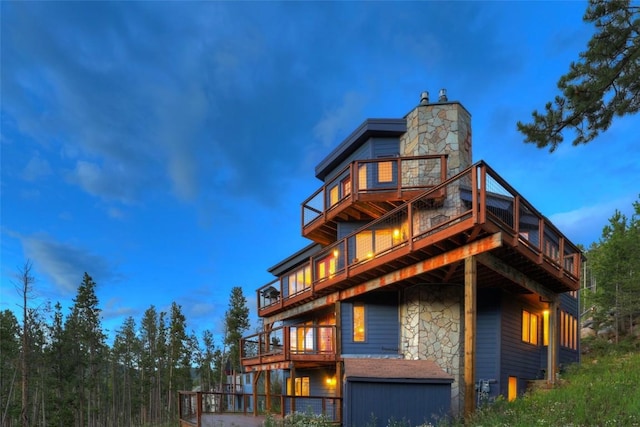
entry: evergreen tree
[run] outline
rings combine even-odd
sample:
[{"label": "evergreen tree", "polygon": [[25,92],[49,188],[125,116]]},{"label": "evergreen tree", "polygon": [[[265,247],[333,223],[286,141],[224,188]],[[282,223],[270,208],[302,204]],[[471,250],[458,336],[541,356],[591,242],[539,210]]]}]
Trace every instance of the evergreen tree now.
[{"label": "evergreen tree", "polygon": [[48,423],[52,426],[63,427],[73,425],[73,412],[71,406],[72,396],[68,386],[68,379],[72,377],[73,366],[69,356],[72,346],[69,334],[66,334],[64,328],[64,321],[61,304],[57,302],[54,308],[53,322],[49,327],[49,344],[46,350],[45,356],[49,369],[49,380],[47,405],[48,419]]},{"label": "evergreen tree", "polygon": [[113,392],[114,398],[113,407],[116,408],[115,414],[118,425],[136,425],[138,410],[140,403],[139,388],[138,383],[141,354],[141,343],[136,334],[136,326],[134,318],[129,316],[118,331],[115,337],[112,350],[112,361],[113,365],[112,376]]},{"label": "evergreen tree", "polygon": [[596,319],[600,323],[606,322],[608,316],[613,313],[614,325],[617,341],[619,332],[633,332],[633,327],[636,316],[640,316],[640,201],[633,203],[635,212],[630,219],[617,210],[609,220],[609,224],[604,227],[602,236],[598,244],[590,250],[588,257],[591,262],[593,273],[597,282],[597,289],[593,298],[598,308]]},{"label": "evergreen tree", "polygon": [[11,420],[19,418],[21,408],[20,399],[16,398],[17,381],[20,375],[20,356],[21,350],[20,337],[21,333],[17,318],[10,310],[5,310],[0,313],[0,400],[2,417],[0,421],[0,425],[4,426],[9,424]]},{"label": "evergreen tree", "polygon": [[526,136],[525,142],[534,143],[540,148],[549,146],[551,152],[563,141],[563,133],[570,128],[577,132],[572,145],[587,143],[593,140],[600,132],[605,131],[610,127],[614,116],[622,116],[636,113],[640,108],[640,6],[630,4],[630,0],[590,0],[584,20],[595,25],[595,33],[589,42],[587,51],[580,53],[580,61],[571,64],[569,72],[561,77],[557,85],[563,95],[556,96],[554,103],[548,102],[545,107],[545,113],[532,112],[533,122],[529,124],[517,123],[518,130]]},{"label": "evergreen tree", "polygon": [[97,405],[99,401],[100,379],[98,375],[105,360],[105,335],[102,331],[97,297],[95,293],[96,284],[89,275],[85,273],[72,307],[71,312],[65,323],[65,333],[71,350],[68,356],[72,364],[69,382],[71,401],[74,412],[74,424],[81,427],[99,425]]},{"label": "evergreen tree", "polygon": [[180,390],[191,390],[191,372],[190,343],[189,338],[186,333],[186,319],[181,310],[181,306],[173,302],[171,308],[168,346],[169,352],[169,357],[168,366],[169,370],[168,403],[168,412],[172,413],[175,403],[176,392]]},{"label": "evergreen tree", "polygon": [[225,314],[225,335],[224,342],[228,349],[229,362],[233,371],[241,371],[240,354],[240,341],[243,335],[250,327],[249,316],[249,309],[241,287],[237,286],[232,288],[230,298],[228,309]]},{"label": "evergreen tree", "polygon": [[203,391],[214,391],[214,379],[216,378],[214,372],[215,368],[214,366],[216,350],[213,333],[208,329],[202,332],[202,347],[199,352],[198,366],[201,389]]},{"label": "evergreen tree", "polygon": [[145,311],[142,319],[140,329],[141,358],[140,373],[141,377],[140,388],[140,394],[142,398],[142,423],[148,423],[155,421],[157,413],[155,405],[157,403],[155,398],[157,386],[156,376],[158,375],[158,313],[153,305]]}]

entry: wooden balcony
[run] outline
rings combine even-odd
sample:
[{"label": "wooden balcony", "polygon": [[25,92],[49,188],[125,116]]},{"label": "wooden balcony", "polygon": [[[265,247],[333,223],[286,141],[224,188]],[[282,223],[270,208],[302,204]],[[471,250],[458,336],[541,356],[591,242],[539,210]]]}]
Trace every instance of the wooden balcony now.
[{"label": "wooden balcony", "polygon": [[[489,267],[491,263],[506,266],[527,279],[543,285],[546,290],[555,293],[579,290],[581,252],[563,234],[484,162],[480,162],[391,210],[365,226],[342,239],[331,243],[292,273],[273,281],[257,290],[258,311],[259,317],[269,317],[336,291],[346,290],[414,265],[419,262],[447,255],[451,251],[476,242],[482,242],[491,236],[498,236],[501,244],[487,246],[484,250],[491,251],[492,258],[485,258],[478,272],[478,286],[506,287],[512,292],[528,291]],[[424,273],[405,274],[395,285],[422,283],[463,283],[463,269],[459,264],[445,261]],[[325,211],[316,219],[323,223],[332,215]]]},{"label": "wooden balcony", "polygon": [[[337,236],[337,221],[370,221],[378,218],[405,202],[445,181],[447,174],[447,155],[426,155],[419,156],[373,159],[375,160],[357,160],[349,164],[302,203],[302,235],[321,244],[329,244],[335,241]],[[429,197],[435,199],[442,198],[443,193],[438,191],[429,192]]]},{"label": "wooden balcony", "polygon": [[241,357],[242,363],[249,371],[263,369],[289,369],[289,362],[296,362],[296,366],[306,366],[310,367],[324,365],[336,362],[336,327],[332,325],[302,325],[284,326],[261,332],[241,339]]}]

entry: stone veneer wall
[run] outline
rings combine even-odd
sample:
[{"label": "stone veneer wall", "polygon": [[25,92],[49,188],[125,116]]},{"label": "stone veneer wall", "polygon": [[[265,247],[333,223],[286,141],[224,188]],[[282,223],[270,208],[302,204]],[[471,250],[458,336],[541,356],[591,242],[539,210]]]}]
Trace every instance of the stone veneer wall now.
[{"label": "stone veneer wall", "polygon": [[461,303],[463,290],[462,286],[448,285],[434,285],[426,284],[412,287],[405,290],[400,309],[401,325],[401,340],[405,359],[418,360],[426,359],[435,361],[439,366],[454,378],[451,389],[451,410],[454,415],[459,414],[461,403],[463,364],[464,341],[463,337],[462,312],[463,308]]},{"label": "stone veneer wall", "polygon": [[[463,380],[463,343],[462,306],[463,290],[461,286],[425,284],[405,290],[403,303],[401,307],[401,339],[405,359],[432,359],[454,378],[451,400],[453,414],[458,414],[461,408],[464,389],[461,385]],[[471,134],[471,115],[457,102],[420,105],[406,115],[407,131],[400,139],[400,156],[411,156],[435,154],[447,154],[447,177],[451,177],[472,165]],[[446,188],[446,199],[431,206],[425,205],[414,217],[414,234],[427,230],[463,211],[459,190],[459,185],[470,185],[467,179],[455,182]],[[403,167],[403,182],[431,183],[435,177],[439,181],[439,164],[435,169],[433,161],[416,161],[409,167]]]},{"label": "stone veneer wall", "polygon": [[[400,138],[400,156],[410,156],[447,154],[447,177],[452,177],[472,164],[471,133],[471,116],[459,102],[418,105],[406,115],[407,131]],[[465,179],[454,182],[446,188],[446,198],[435,206],[424,205],[421,211],[415,211],[413,227],[414,235],[424,232],[462,212],[462,201],[459,195],[459,184],[470,185],[470,180]],[[410,183],[425,185],[440,183],[439,162],[432,160],[416,160],[403,163],[402,176],[403,185]]]},{"label": "stone veneer wall", "polygon": [[447,176],[451,177],[472,164],[471,129],[471,116],[459,102],[420,105],[406,115],[407,125],[407,132],[400,137],[400,156],[413,156],[433,154],[448,154],[447,164],[448,168]]}]

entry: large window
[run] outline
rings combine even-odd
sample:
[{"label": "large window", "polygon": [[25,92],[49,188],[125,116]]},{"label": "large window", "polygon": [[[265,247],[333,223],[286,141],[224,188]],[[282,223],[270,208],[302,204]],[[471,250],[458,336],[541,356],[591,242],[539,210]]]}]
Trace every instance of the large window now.
[{"label": "large window", "polygon": [[354,303],[353,308],[353,342],[364,342],[366,337],[365,318],[365,307],[363,303]]},{"label": "large window", "polygon": [[[309,387],[309,377],[296,377],[295,380],[295,396],[310,396]],[[293,395],[293,391],[291,385],[291,378],[287,378],[287,395]]]},{"label": "large window", "polygon": [[334,341],[333,334],[335,322],[335,313],[331,312],[318,319],[318,325],[320,325],[319,331],[318,333],[319,337],[318,350],[321,353],[330,353],[334,352]]},{"label": "large window", "polygon": [[526,310],[522,310],[522,341],[534,345],[538,345],[538,316]]},{"label": "large window", "polygon": [[333,277],[336,272],[337,261],[338,259],[339,253],[337,250],[332,253],[321,260],[317,261],[316,265],[316,269],[317,280],[321,280]]},{"label": "large window", "polygon": [[315,329],[312,322],[310,321],[297,326],[292,326],[290,329],[290,345],[292,353],[301,353],[312,352],[314,351]]},{"label": "large window", "polygon": [[310,288],[311,284],[311,267],[308,265],[302,268],[295,271],[288,275],[287,279],[288,283],[288,295],[291,296]]}]

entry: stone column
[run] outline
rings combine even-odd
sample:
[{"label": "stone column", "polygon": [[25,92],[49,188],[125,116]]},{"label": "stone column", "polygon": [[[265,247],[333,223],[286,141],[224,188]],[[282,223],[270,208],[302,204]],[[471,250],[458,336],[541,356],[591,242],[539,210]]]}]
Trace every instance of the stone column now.
[{"label": "stone column", "polygon": [[400,156],[412,156],[436,154],[448,154],[447,164],[448,168],[447,175],[449,177],[463,170],[472,164],[471,123],[471,117],[468,111],[458,102],[444,102],[424,105],[420,105],[406,115],[407,125],[407,132],[400,137]]},{"label": "stone column", "polygon": [[406,289],[400,311],[402,328],[401,333],[401,341],[405,359],[418,360],[431,360],[436,362],[440,367],[454,378],[451,391],[452,407],[452,413],[457,414],[459,410],[459,399],[461,379],[462,324],[461,309],[462,287],[455,285],[425,284]]}]

